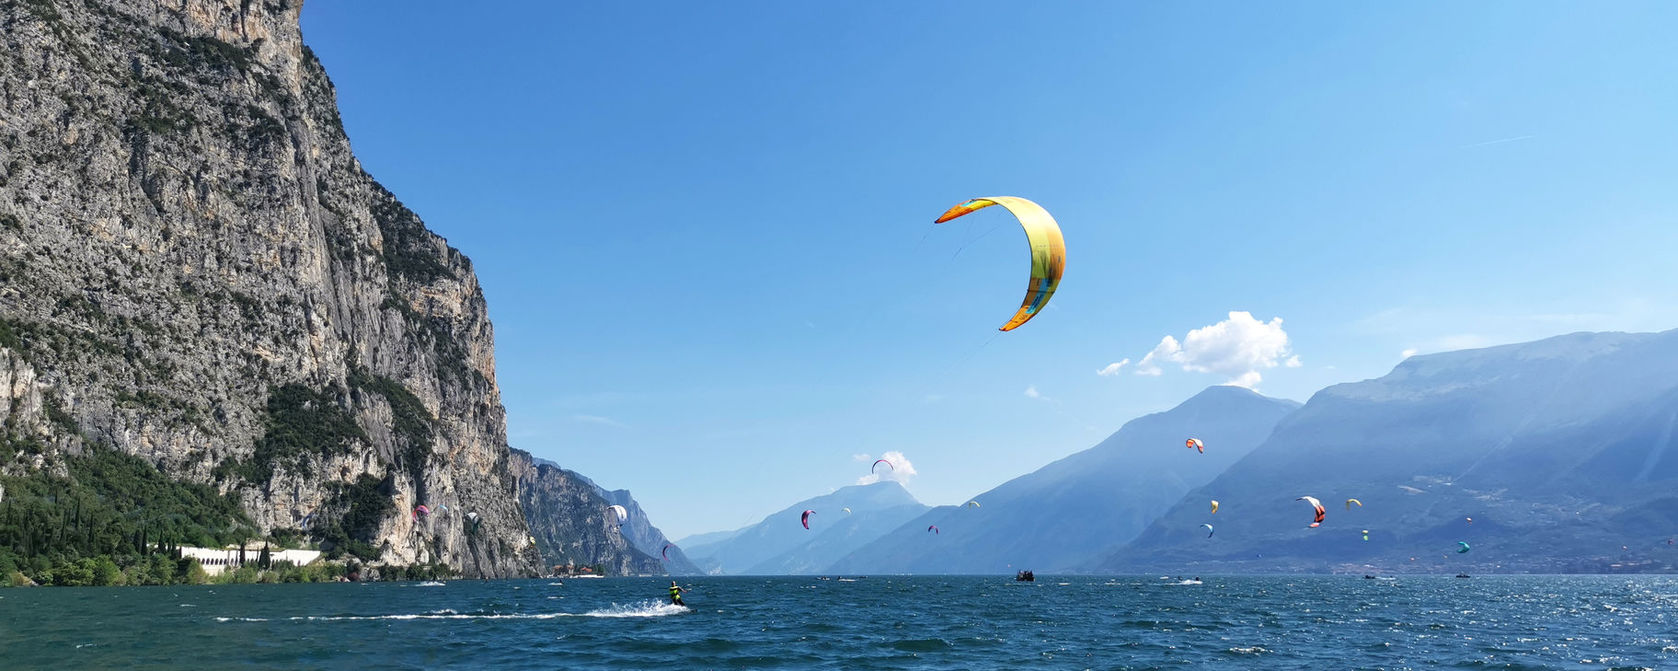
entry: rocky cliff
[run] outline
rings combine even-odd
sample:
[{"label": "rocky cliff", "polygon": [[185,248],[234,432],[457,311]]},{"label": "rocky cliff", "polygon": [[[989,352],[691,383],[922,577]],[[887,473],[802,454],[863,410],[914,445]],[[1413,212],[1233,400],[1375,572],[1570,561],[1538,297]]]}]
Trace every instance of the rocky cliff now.
[{"label": "rocky cliff", "polygon": [[608,575],[663,575],[666,571],[660,557],[637,549],[629,536],[620,529],[615,513],[607,510],[614,502],[606,498],[600,488],[587,478],[543,460],[538,460],[522,450],[513,450],[512,470],[517,478],[520,502],[529,521],[531,532],[546,568],[558,565],[598,566]]},{"label": "rocky cliff", "polygon": [[359,167],[338,116],[331,81],[300,37],[300,2],[281,0],[0,0],[0,402],[8,444],[40,447],[0,451],[5,475],[62,471],[62,456],[107,446],[141,457],[171,476],[235,493],[261,534],[293,527],[327,545],[387,564],[443,564],[479,577],[533,573],[537,559],[518,503],[494,369],[491,323],[471,264]]},{"label": "rocky cliff", "polygon": [[620,532],[632,546],[641,552],[660,559],[663,571],[675,575],[697,575],[705,573],[687,557],[682,549],[669,540],[660,529],[652,525],[649,517],[627,489],[607,490],[599,488],[601,495],[610,503],[624,506],[629,514],[628,520],[619,527]]}]

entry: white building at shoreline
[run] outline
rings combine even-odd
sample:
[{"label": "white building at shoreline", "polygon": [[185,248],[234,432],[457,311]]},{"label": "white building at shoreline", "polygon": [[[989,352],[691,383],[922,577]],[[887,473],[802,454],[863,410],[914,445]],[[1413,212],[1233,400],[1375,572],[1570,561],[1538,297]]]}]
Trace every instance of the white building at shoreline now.
[{"label": "white building at shoreline", "polygon": [[[239,545],[229,545],[223,548],[180,547],[181,558],[195,558],[208,575],[218,575],[226,571],[239,568],[245,564],[256,564],[261,556],[263,545],[243,547],[244,558],[241,564]],[[280,550],[269,547],[269,559],[272,564],[286,562],[296,566],[302,566],[317,560],[323,552],[312,550]]]}]

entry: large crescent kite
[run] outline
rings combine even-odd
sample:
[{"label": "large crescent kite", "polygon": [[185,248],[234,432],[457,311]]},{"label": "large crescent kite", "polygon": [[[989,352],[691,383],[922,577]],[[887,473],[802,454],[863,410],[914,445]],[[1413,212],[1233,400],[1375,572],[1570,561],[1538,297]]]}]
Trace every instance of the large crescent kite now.
[{"label": "large crescent kite", "polygon": [[1015,315],[999,330],[1010,331],[1030,320],[1044,307],[1057,288],[1063,274],[1065,262],[1065,246],[1060,228],[1051,215],[1039,205],[1024,198],[1008,196],[995,196],[969,200],[950,208],[933,223],[943,223],[992,205],[1001,205],[1011,212],[1020,223],[1028,238],[1032,258],[1031,277],[1023,303]]}]

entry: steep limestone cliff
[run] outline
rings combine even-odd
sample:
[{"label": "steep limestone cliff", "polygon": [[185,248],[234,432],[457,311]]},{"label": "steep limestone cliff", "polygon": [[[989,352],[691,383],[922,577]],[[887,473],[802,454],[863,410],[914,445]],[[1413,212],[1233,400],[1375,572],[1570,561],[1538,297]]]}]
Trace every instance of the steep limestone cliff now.
[{"label": "steep limestone cliff", "polygon": [[[579,479],[591,488],[609,505],[623,505],[629,517],[618,526],[616,533],[622,536],[629,546],[644,554],[661,560],[661,571],[674,575],[696,575],[705,573],[687,558],[682,549],[670,541],[651,521],[650,517],[639,505],[630,491],[625,489],[607,490],[588,477],[564,469],[552,461],[530,457],[536,467],[547,466],[560,470],[564,478]],[[571,515],[587,515],[592,509],[570,510],[558,510],[530,507],[538,500],[524,495],[525,476],[521,474],[521,503],[526,506],[525,513],[533,528],[552,517]],[[530,475],[540,480],[540,471],[531,471]],[[515,449],[515,458],[524,452]]]},{"label": "steep limestone cliff", "polygon": [[627,489],[607,490],[595,486],[608,503],[622,505],[629,513],[629,518],[618,530],[634,548],[661,561],[663,572],[675,575],[700,575],[705,572],[687,558],[683,550],[670,541],[657,527],[652,525],[650,518]]},{"label": "steep limestone cliff", "polygon": [[[0,409],[8,441],[45,446],[45,450],[0,449],[0,472],[12,475],[63,468],[58,457],[107,445],[152,462],[166,474],[236,493],[261,533],[296,527],[331,546],[388,564],[443,563],[477,577],[528,575],[537,561],[517,497],[495,376],[491,323],[471,264],[359,167],[339,119],[331,81],[301,39],[296,0],[0,0]],[[433,514],[410,514],[422,502]]]},{"label": "steep limestone cliff", "polygon": [[599,565],[608,575],[641,575],[666,573],[660,558],[637,549],[628,536],[619,529],[615,515],[607,510],[613,503],[604,496],[601,489],[586,477],[534,457],[521,450],[513,450],[512,467],[519,484],[519,498],[530,524],[531,532],[546,566],[564,565],[589,566]]}]

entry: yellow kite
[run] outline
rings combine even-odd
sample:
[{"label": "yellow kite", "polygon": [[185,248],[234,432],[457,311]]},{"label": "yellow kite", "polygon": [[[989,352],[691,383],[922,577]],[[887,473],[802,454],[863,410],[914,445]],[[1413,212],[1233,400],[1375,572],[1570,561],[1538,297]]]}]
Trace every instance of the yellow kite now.
[{"label": "yellow kite", "polygon": [[943,223],[992,205],[1002,205],[1014,215],[1026,232],[1031,250],[1032,265],[1030,282],[1023,303],[1012,319],[1001,327],[1000,331],[1010,331],[1027,322],[1041,310],[1056,290],[1063,274],[1065,262],[1065,248],[1061,230],[1051,215],[1039,205],[1024,198],[1005,196],[972,199],[952,207],[933,223]]}]

